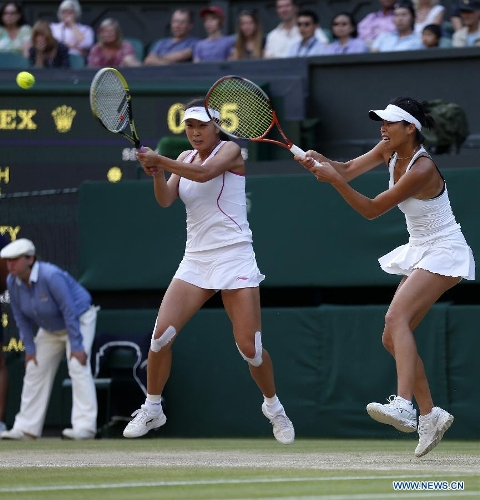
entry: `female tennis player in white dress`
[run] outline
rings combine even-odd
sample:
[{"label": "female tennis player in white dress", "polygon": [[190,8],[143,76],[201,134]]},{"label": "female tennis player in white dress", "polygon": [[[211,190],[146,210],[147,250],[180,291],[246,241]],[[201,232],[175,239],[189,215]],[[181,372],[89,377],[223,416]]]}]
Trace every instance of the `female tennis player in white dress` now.
[{"label": "female tennis player in white dress", "polygon": [[[167,422],[161,406],[161,396],[170,372],[172,360],[172,344],[179,332],[204,303],[220,289],[224,306],[233,326],[234,338],[240,354],[248,364],[252,376],[264,396],[262,411],[272,424],[275,438],[284,445],[294,442],[294,428],[276,394],[272,364],[269,354],[262,346],[259,283],[265,278],[258,269],[252,243],[252,235],[247,219],[245,185],[245,167],[238,144],[221,140],[219,131],[206,113],[204,99],[195,99],[185,106],[184,122],[187,136],[193,149],[180,154],[176,161],[162,156],[147,148],[145,153],[138,153],[138,158],[145,172],[153,178],[155,198],[162,207],[169,207],[179,196],[186,206],[187,238],[184,257],[162,300],[152,337],[147,366],[147,397],[145,403],[133,414],[134,418],[125,428],[124,436],[130,438],[139,437]],[[220,354],[213,349],[210,353],[212,365]],[[164,171],[171,174],[167,180]]]},{"label": "female tennis player in white dress", "polygon": [[[381,122],[381,141],[366,154],[344,163],[333,161],[314,151],[308,151],[306,159],[295,158],[319,180],[330,183],[352,208],[368,219],[373,219],[398,206],[405,216],[409,237],[408,243],[397,248],[379,259],[380,266],[388,273],[403,275],[386,315],[382,342],[395,359],[397,372],[397,395],[389,397],[388,404],[373,403],[367,404],[367,411],[374,420],[391,425],[403,432],[419,432],[419,442],[414,454],[421,458],[438,444],[453,421],[453,416],[433,403],[423,363],[418,354],[413,332],[431,307],[446,291],[460,282],[462,278],[473,280],[475,276],[475,265],[473,255],[452,212],[445,181],[432,159],[422,146],[424,140],[421,130],[423,126],[430,128],[435,124],[420,102],[407,96],[392,100],[385,110],[370,110],[369,118]],[[370,199],[351,188],[348,182],[382,163],[388,164],[390,175],[389,189]],[[412,403],[414,395],[420,411],[418,426],[415,410]],[[321,163],[315,167],[313,158]]]}]

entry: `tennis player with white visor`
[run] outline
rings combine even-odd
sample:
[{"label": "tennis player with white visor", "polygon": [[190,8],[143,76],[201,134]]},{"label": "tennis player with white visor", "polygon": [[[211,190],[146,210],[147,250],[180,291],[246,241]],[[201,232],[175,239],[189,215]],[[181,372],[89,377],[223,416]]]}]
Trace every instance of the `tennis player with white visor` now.
[{"label": "tennis player with white visor", "polygon": [[[380,122],[381,141],[366,154],[346,162],[333,161],[314,151],[306,152],[307,158],[295,158],[320,181],[330,183],[353,209],[367,219],[375,219],[397,206],[404,214],[409,235],[408,243],[393,250],[379,259],[380,266],[385,272],[402,276],[386,315],[382,339],[383,345],[395,359],[397,375],[396,395],[390,396],[387,404],[369,403],[366,410],[372,418],[382,423],[388,424],[403,432],[418,432],[420,439],[414,455],[420,457],[432,450],[440,441],[455,418],[446,411],[434,405],[423,363],[417,351],[414,331],[431,307],[443,294],[463,279],[473,280],[475,276],[475,264],[473,255],[452,212],[445,180],[432,159],[423,147],[422,127],[432,128],[435,121],[426,111],[422,103],[410,97],[400,97],[392,100],[384,110],[369,110],[369,118]],[[388,165],[390,178],[388,189],[373,198],[368,198],[351,187],[348,182],[383,163]],[[420,411],[417,427],[417,413],[412,402],[414,396]],[[320,162],[319,166],[314,165],[313,158]]]},{"label": "tennis player with white visor", "polygon": [[[272,362],[268,352],[263,348],[259,286],[264,277],[259,270],[252,244],[252,235],[247,218],[245,184],[245,165],[238,145],[225,139],[205,110],[205,100],[201,98],[186,103],[183,121],[191,149],[183,152],[174,160],[160,155],[146,147],[146,153],[138,152],[137,156],[145,172],[152,177],[154,194],[160,206],[167,208],[178,198],[185,204],[187,237],[184,256],[161,302],[152,337],[147,366],[147,397],[145,403],[133,415],[133,419],[124,430],[124,437],[137,438],[165,424],[166,418],[162,408],[162,393],[170,373],[172,362],[172,346],[178,334],[191,318],[216,292],[220,291],[224,307],[232,323],[234,339],[240,355],[246,362],[252,377],[263,395],[262,411],[272,425],[275,438],[284,445],[294,442],[294,428],[276,394]],[[222,355],[212,343],[212,332],[198,332],[209,347],[201,350],[209,359],[214,366]],[[190,376],[198,376],[193,365]],[[234,384],[232,380],[231,398],[235,393]],[[192,418],[195,418],[195,408],[191,408]]]}]

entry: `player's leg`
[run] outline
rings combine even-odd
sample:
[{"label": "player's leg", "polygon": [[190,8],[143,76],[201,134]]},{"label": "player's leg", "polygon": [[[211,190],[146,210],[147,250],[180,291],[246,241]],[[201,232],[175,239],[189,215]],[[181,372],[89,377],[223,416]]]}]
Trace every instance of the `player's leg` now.
[{"label": "player's leg", "polygon": [[222,298],[225,309],[232,323],[235,341],[242,357],[247,361],[251,375],[264,396],[264,402],[262,406],[262,411],[272,424],[275,438],[283,444],[291,444],[294,440],[294,428],[276,394],[272,361],[269,354],[262,346],[260,296],[258,287],[230,290],[222,290]]},{"label": "player's leg", "polygon": [[163,390],[170,374],[172,363],[172,344],[180,331],[190,319],[215,292],[214,290],[206,290],[178,279],[173,279],[168,288],[161,303],[152,336],[151,345],[148,355],[147,370],[147,399],[140,409],[133,413],[134,418],[125,429],[123,435],[130,438],[142,436],[152,429],[157,428],[165,424],[166,420],[161,404]]},{"label": "player's leg", "polygon": [[[407,431],[416,430],[416,413],[411,402],[414,394],[420,409],[420,423],[419,427],[420,441],[425,434],[425,428],[429,426],[427,447],[430,447],[425,453],[417,454],[418,457],[429,451],[439,442],[445,431],[451,424],[454,418],[442,409],[434,407],[423,363],[418,354],[413,331],[420,323],[434,303],[448,290],[459,282],[460,278],[442,276],[418,268],[408,278],[403,280],[396,293],[391,303],[386,316],[385,330],[383,338],[384,345],[395,358],[397,370],[398,388],[398,396],[388,405],[383,405],[383,412],[388,417],[375,418],[376,411],[382,412],[380,407],[373,408],[369,405],[370,409],[369,414],[374,418],[385,423],[389,423],[400,430]],[[428,421],[429,425],[424,424]]]}]

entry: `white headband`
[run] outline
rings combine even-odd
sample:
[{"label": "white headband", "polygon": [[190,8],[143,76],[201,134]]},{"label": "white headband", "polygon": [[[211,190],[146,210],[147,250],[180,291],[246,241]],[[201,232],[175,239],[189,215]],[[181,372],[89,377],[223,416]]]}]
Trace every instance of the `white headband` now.
[{"label": "white headband", "polygon": [[370,110],[369,113],[370,118],[377,121],[384,120],[392,122],[396,122],[404,120],[415,125],[415,126],[420,132],[422,128],[421,123],[414,117],[409,113],[403,109],[395,105],[389,104],[385,110]]},{"label": "white headband", "polygon": [[[204,122],[208,122],[212,120],[207,113],[204,107],[191,107],[186,110],[182,119],[182,123],[188,119],[195,119]],[[219,119],[219,114],[216,110],[209,109],[210,115],[214,118]]]}]

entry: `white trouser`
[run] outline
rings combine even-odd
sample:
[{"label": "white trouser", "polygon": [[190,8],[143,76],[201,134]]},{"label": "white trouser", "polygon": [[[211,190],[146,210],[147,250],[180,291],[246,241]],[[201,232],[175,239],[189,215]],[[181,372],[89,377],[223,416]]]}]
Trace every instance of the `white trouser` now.
[{"label": "white trouser", "polygon": [[[69,375],[72,381],[72,394],[73,404],[71,418],[74,431],[84,430],[90,432],[96,433],[97,407],[96,392],[89,359],[86,366],[81,365],[76,358],[70,359],[71,346],[66,329],[52,334],[40,327],[35,340],[37,365],[32,360],[27,364],[23,383],[20,410],[16,416],[13,428],[38,437],[42,432],[54,380],[60,362],[66,352]],[[80,331],[82,335],[84,348],[89,358],[95,334],[98,307],[92,306],[80,317]]]}]

